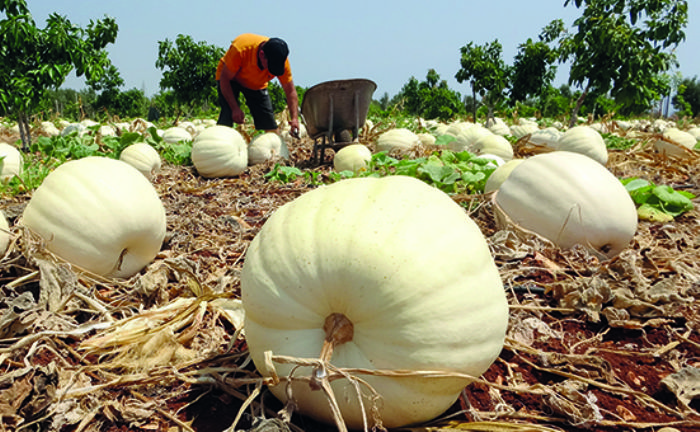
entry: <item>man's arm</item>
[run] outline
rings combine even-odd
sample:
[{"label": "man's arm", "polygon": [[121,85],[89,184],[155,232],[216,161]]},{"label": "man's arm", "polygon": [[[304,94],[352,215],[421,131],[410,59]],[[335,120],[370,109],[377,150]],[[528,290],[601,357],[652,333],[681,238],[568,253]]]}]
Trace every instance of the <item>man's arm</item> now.
[{"label": "man's arm", "polygon": [[287,104],[290,115],[290,121],[289,121],[292,133],[292,136],[298,137],[299,126],[298,113],[298,109],[299,105],[298,96],[293,80],[287,83],[283,83],[282,86],[286,96]]},{"label": "man's arm", "polygon": [[232,112],[232,119],[234,123],[243,124],[245,116],[237,102],[230,84],[235,76],[229,68],[224,63],[221,71],[219,83],[222,94],[230,107]]}]

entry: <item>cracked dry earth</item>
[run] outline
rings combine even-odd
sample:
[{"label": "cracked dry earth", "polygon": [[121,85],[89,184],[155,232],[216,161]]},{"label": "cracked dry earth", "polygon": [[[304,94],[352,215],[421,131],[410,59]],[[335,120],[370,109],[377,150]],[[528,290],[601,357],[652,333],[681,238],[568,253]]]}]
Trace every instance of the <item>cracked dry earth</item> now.
[{"label": "cracked dry earth", "polygon": [[[0,263],[0,430],[55,431],[182,431],[215,432],[227,430],[242,411],[236,430],[332,431],[337,429],[294,414],[289,424],[270,420],[283,407],[266,392],[246,355],[245,339],[235,329],[240,328],[239,275],[247,245],[273,210],[313,188],[301,181],[285,184],[266,182],[263,176],[273,165],[251,166],[242,177],[230,179],[203,179],[190,167],[166,166],[153,181],[168,211],[168,234],[159,257],[140,274],[124,281],[107,280],[76,272],[43,250],[36,238],[13,226],[14,241]],[[455,196],[455,201],[474,203],[472,215],[487,238],[508,294],[512,314],[506,344],[499,358],[481,378],[469,386],[441,420],[414,431],[465,430],[504,430],[503,422],[552,430],[608,432],[671,428],[684,432],[700,430],[700,334],[700,228],[695,210],[669,223],[640,222],[633,244],[618,257],[602,262],[582,249],[563,251],[540,239],[496,229],[487,196]],[[670,184],[700,195],[698,161],[667,160],[639,148],[626,151],[611,151],[609,167],[617,176],[640,176],[660,184]],[[16,223],[29,195],[3,199],[0,208]],[[311,157],[311,143],[308,139],[291,145],[292,161],[302,168]],[[470,429],[468,422],[492,422],[503,429]]]}]

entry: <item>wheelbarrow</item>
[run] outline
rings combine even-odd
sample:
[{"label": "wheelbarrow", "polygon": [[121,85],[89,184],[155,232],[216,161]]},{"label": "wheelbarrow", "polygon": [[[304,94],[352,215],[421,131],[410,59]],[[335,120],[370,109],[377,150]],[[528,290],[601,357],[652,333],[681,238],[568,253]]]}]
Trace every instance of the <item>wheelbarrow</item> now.
[{"label": "wheelbarrow", "polygon": [[[323,164],[324,162],[326,148],[331,148],[336,151],[356,140],[360,129],[364,126],[369,107],[376,85],[373,81],[366,79],[349,79],[323,82],[309,88],[304,94],[301,106],[301,118],[307,130],[308,135],[314,140],[313,155],[313,164]],[[351,140],[347,140],[347,130],[351,133]]]}]

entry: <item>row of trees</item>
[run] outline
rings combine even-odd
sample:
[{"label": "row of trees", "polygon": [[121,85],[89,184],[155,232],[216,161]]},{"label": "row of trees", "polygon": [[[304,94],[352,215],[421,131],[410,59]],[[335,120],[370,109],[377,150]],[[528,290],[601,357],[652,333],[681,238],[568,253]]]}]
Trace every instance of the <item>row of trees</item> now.
[{"label": "row of trees", "polygon": [[[482,110],[490,117],[498,110],[536,111],[545,116],[556,117],[568,114],[573,124],[578,114],[617,112],[626,116],[648,112],[675,88],[674,106],[683,116],[700,114],[698,80],[669,75],[671,68],[677,65],[673,49],[684,40],[688,17],[687,0],[565,0],[564,5],[582,9],[582,15],[574,23],[574,31],[567,31],[562,20],[556,20],[544,27],[536,40],[530,39],[520,45],[511,66],[502,59],[502,47],[498,39],[483,45],[469,43],[461,47],[456,80],[470,85],[471,95],[465,96],[450,88],[432,68],[422,82],[412,76],[394,98],[386,94],[373,104],[373,110],[396,110],[428,118],[448,119],[469,113],[476,119]],[[59,113],[63,116],[175,117],[205,113],[216,108],[216,91],[213,71],[225,49],[180,34],[175,41],[160,41],[156,66],[163,71],[160,93],[149,99],[138,89],[120,90],[124,83],[117,68],[110,62],[105,47],[115,40],[119,26],[110,18],[93,21],[84,29],[73,25],[67,18],[52,13],[44,29],[38,29],[24,0],[0,0],[0,12],[5,14],[0,23],[0,115],[8,115],[20,120],[23,142],[30,117],[39,114]],[[57,90],[71,71],[86,78],[87,90]],[[552,85],[558,63],[571,63],[569,84],[555,89]],[[273,81],[270,90],[274,106],[280,112],[285,106],[284,91]],[[297,88],[302,98],[305,89]]]},{"label": "row of trees", "polygon": [[[575,32],[568,32],[561,20],[552,21],[541,32],[536,40],[529,39],[519,46],[512,65],[507,65],[502,57],[502,47],[498,39],[483,45],[469,43],[461,48],[460,68],[455,76],[458,82],[468,82],[471,87],[473,100],[479,99],[488,110],[487,114],[490,118],[496,108],[505,103],[511,107],[528,101],[545,115],[551,116],[566,108],[570,109],[570,124],[574,124],[581,109],[613,111],[630,116],[648,112],[655,104],[676,90],[678,94],[673,104],[684,114],[694,114],[692,90],[695,80],[678,83],[668,71],[677,64],[673,49],[685,39],[684,29],[688,19],[688,5],[686,0],[566,0],[564,4],[582,8],[582,15],[574,22]],[[456,95],[447,96],[445,83],[431,70],[423,83],[413,79],[402,89],[401,96],[406,98],[406,108],[414,114],[430,116],[438,114],[448,115],[459,107],[443,106],[441,111],[436,111],[435,102],[445,100],[454,100]],[[572,106],[566,100],[566,88],[554,89],[552,86],[558,63],[568,62],[571,66],[568,84],[580,89]],[[477,117],[477,104],[472,104],[473,116]]]}]

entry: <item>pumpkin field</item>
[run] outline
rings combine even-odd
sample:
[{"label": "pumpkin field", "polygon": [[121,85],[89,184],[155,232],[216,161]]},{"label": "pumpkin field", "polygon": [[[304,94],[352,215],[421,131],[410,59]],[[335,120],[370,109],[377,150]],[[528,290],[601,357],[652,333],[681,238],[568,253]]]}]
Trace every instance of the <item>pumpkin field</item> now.
[{"label": "pumpkin field", "polygon": [[228,129],[204,118],[157,125],[140,118],[120,123],[48,122],[33,125],[31,146],[24,148],[12,121],[0,122],[0,431],[103,432],[167,432],[392,430],[405,432],[476,431],[700,431],[700,255],[698,126],[688,121],[584,119],[573,129],[549,119],[498,119],[485,123],[429,121],[419,118],[389,120],[369,118],[353,143],[326,150],[324,163],[314,165],[314,140],[302,131],[301,138],[254,133],[249,124]]}]

